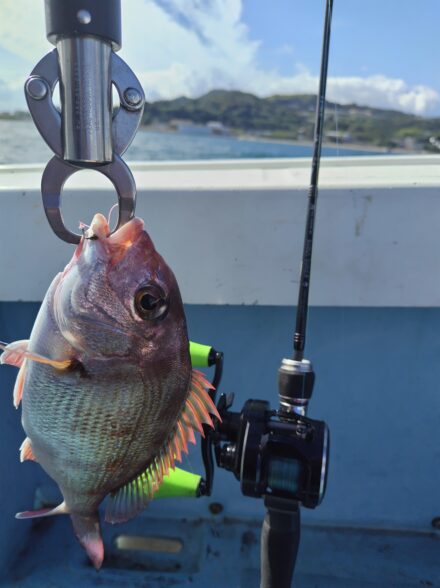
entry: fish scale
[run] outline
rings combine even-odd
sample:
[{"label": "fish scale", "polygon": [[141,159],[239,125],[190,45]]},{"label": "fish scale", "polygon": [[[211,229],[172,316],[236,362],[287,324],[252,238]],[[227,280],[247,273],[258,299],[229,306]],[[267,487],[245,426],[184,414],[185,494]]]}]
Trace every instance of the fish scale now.
[{"label": "fish scale", "polygon": [[194,431],[202,431],[202,423],[213,425],[209,413],[219,416],[207,391],[209,384],[200,373],[192,371],[184,310],[177,282],[171,270],[155,249],[140,219],[134,218],[111,235],[105,217],[97,213],[64,271],[54,278],[41,306],[29,341],[18,341],[5,347],[0,361],[21,367],[13,396],[16,407],[22,402],[22,423],[27,436],[21,447],[21,458],[37,461],[58,484],[64,499],[57,508],[17,513],[18,519],[69,513],[77,536],[97,569],[101,566],[104,555],[98,508],[105,497],[109,496],[105,520],[111,522],[123,522],[139,513],[153,496],[167,472],[195,440]]},{"label": "fish scale", "polygon": [[[29,376],[32,380],[32,387],[23,399],[23,424],[32,442],[34,452],[43,466],[58,483],[63,492],[69,490],[69,495],[74,496],[81,492],[88,493],[91,488],[98,489],[107,493],[112,490],[118,482],[117,472],[108,473],[108,464],[125,456],[127,448],[120,445],[119,439],[109,435],[109,424],[107,416],[101,409],[103,401],[112,406],[114,415],[118,415],[118,426],[130,433],[134,430],[136,419],[143,405],[143,384],[141,378],[130,378],[130,387],[126,389],[122,388],[121,382],[108,382],[105,391],[105,399],[101,398],[102,394],[91,381],[77,387],[47,377],[47,367],[33,364]],[[97,477],[97,463],[100,467],[100,475]],[[52,387],[55,394],[46,394]],[[69,504],[73,509],[75,504]]]}]

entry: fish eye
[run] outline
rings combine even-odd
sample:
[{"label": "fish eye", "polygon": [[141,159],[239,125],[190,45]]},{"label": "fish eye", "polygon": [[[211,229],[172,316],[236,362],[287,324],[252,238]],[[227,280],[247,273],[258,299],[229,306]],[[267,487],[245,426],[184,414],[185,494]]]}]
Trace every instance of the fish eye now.
[{"label": "fish eye", "polygon": [[163,289],[157,283],[150,283],[143,286],[136,291],[134,301],[134,306],[137,313],[142,319],[149,320],[161,319],[165,317],[167,313],[169,305],[169,300]]}]

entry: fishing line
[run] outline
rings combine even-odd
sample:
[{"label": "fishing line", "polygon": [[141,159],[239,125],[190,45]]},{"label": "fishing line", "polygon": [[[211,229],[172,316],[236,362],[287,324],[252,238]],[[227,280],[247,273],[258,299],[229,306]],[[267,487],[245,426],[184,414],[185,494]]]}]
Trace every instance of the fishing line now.
[{"label": "fishing line", "polygon": [[181,461],[182,465],[186,471],[190,471],[191,473],[196,474],[197,472],[192,463],[190,456],[190,454],[182,453],[182,459]]},{"label": "fishing line", "polygon": [[108,225],[110,229],[111,230],[112,230],[111,225],[111,218],[113,211],[120,205],[117,203],[115,203],[111,208],[108,214]]},{"label": "fishing line", "polygon": [[338,121],[338,105],[335,101],[334,108],[335,130],[336,136],[336,141],[337,157],[339,157],[340,156],[339,143]]}]

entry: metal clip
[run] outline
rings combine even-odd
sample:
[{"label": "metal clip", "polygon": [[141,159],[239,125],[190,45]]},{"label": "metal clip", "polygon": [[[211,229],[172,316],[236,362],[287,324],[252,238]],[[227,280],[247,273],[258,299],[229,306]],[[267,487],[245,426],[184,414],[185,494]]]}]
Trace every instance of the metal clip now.
[{"label": "metal clip", "polygon": [[[60,157],[64,158],[63,149],[61,115],[52,103],[52,96],[56,85],[59,81],[58,53],[56,48],[40,60],[31,73],[25,84],[25,94],[30,113],[42,137],[54,153]],[[142,87],[130,67],[118,56],[112,52],[111,57],[111,80],[118,92],[121,106],[112,121],[113,152],[119,155],[123,154],[132,142],[141,121],[145,99]]]},{"label": "metal clip", "polygon": [[[69,177],[83,168],[73,165],[55,156],[49,162],[43,173],[41,187],[45,213],[51,227],[57,236],[68,243],[78,244],[82,236],[72,232],[65,227],[61,212],[61,195],[64,184]],[[134,215],[136,196],[136,188],[134,179],[129,168],[119,156],[115,156],[112,163],[94,168],[108,178],[114,184],[118,197],[118,221],[116,230],[131,219]]]},{"label": "metal clip", "polygon": [[[82,168],[95,169],[109,178],[117,190],[119,205],[118,228],[135,215],[136,188],[132,174],[120,156],[124,153],[132,141],[141,121],[145,99],[142,87],[133,72],[125,62],[109,49],[105,43],[87,38],[60,39],[55,50],[46,55],[34,68],[25,85],[26,98],[31,115],[42,137],[56,155],[48,164],[42,177],[42,191],[44,208],[51,227],[60,238],[70,243],[78,243],[81,237],[65,228],[60,209],[62,188],[68,177]],[[100,77],[98,71],[109,72],[107,79],[109,84],[108,95],[103,88],[93,86],[93,80]],[[116,87],[120,100],[120,108],[113,117],[111,111],[111,83]],[[53,103],[53,93],[58,81],[61,87],[62,112],[57,111]],[[108,114],[111,125],[111,136],[100,126]],[[78,63],[78,80],[70,71],[72,62]],[[92,110],[90,100],[104,100]],[[99,53],[95,47],[89,47],[91,43],[103,47]]]}]

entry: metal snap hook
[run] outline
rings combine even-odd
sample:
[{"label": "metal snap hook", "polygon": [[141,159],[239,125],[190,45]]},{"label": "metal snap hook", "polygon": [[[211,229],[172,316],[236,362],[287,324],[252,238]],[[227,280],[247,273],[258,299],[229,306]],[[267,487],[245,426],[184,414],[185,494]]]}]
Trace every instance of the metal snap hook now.
[{"label": "metal snap hook", "polygon": [[[72,232],[65,227],[61,211],[61,196],[63,187],[68,178],[76,172],[84,168],[72,165],[54,155],[47,165],[43,173],[41,185],[43,204],[46,216],[52,229],[59,238],[68,243],[77,244],[81,241],[81,235]],[[119,156],[115,155],[113,161],[107,165],[91,168],[101,173],[109,179],[115,187],[118,198],[118,221],[116,230],[131,219],[134,215],[136,199],[136,185],[132,174],[129,168]]]}]

